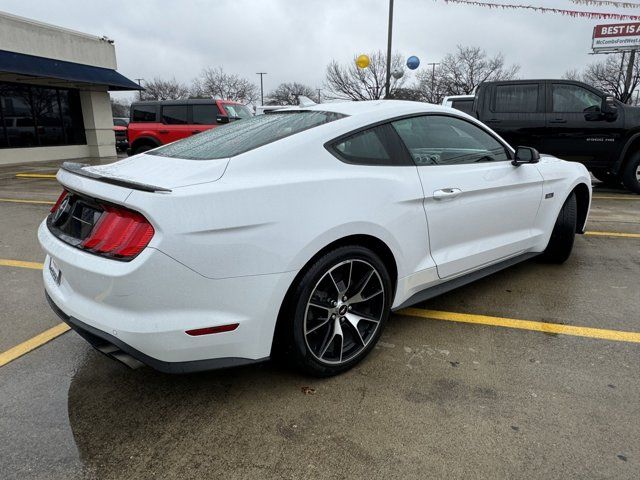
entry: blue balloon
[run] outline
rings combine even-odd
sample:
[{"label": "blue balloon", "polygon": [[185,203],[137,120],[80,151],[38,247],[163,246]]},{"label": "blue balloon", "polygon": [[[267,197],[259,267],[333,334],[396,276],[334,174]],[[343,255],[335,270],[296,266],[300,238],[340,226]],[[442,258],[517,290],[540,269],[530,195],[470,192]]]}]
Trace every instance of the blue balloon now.
[{"label": "blue balloon", "polygon": [[411,70],[413,70],[417,69],[420,64],[420,59],[416,56],[410,56],[407,60],[407,64],[406,62],[407,67]]}]

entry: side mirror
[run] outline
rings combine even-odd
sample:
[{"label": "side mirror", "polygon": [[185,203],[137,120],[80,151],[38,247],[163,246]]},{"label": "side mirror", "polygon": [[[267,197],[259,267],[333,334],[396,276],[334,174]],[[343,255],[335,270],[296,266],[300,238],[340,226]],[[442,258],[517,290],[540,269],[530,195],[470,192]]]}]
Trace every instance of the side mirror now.
[{"label": "side mirror", "polygon": [[227,124],[231,121],[230,120],[229,116],[223,115],[217,115],[216,119],[216,123],[219,124]]},{"label": "side mirror", "polygon": [[602,112],[601,111],[601,107],[597,106],[596,104],[585,109],[584,112],[585,120],[588,121],[597,121],[602,120],[604,116]]},{"label": "side mirror", "polygon": [[540,154],[535,148],[527,147],[520,146],[516,148],[515,156],[512,161],[512,165],[517,166],[524,164],[533,163],[538,163],[540,159]]},{"label": "side mirror", "polygon": [[618,116],[618,107],[615,100],[613,96],[607,96],[603,98],[601,109],[602,113],[608,121],[614,121]]}]

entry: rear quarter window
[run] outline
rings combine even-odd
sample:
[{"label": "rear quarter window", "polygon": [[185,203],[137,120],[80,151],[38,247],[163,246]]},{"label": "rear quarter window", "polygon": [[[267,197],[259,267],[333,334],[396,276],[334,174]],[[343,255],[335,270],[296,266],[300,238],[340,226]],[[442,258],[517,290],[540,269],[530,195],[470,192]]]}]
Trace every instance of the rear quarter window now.
[{"label": "rear quarter window", "polygon": [[345,163],[372,166],[405,166],[413,164],[403,148],[400,138],[391,125],[387,123],[369,128],[338,139],[328,148],[332,153]]},{"label": "rear quarter window", "polygon": [[131,120],[133,122],[156,122],[157,108],[155,105],[137,105],[132,107]]}]

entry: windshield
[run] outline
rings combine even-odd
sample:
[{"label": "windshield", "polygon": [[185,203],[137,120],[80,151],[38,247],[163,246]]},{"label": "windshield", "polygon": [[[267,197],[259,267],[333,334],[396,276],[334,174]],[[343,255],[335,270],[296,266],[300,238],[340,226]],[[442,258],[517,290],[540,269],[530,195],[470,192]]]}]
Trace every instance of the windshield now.
[{"label": "windshield", "polygon": [[345,116],[339,113],[316,111],[294,111],[286,113],[277,113],[256,116],[245,120],[228,124],[148,152],[149,154],[167,157],[197,160],[205,160],[232,157],[317,126],[334,121]]},{"label": "windshield", "polygon": [[251,117],[253,114],[249,108],[243,105],[237,104],[223,104],[224,108],[227,112],[229,117],[236,118],[242,118],[242,119]]}]

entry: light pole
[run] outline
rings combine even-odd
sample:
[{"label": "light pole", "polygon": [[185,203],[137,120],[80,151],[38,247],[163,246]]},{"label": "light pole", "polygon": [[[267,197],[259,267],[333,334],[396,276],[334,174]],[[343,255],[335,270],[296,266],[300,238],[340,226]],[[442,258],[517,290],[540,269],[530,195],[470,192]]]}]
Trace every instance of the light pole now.
[{"label": "light pole", "polygon": [[263,87],[263,75],[267,74],[267,72],[258,72],[255,74],[260,75],[260,82],[261,100],[261,105],[264,106]]},{"label": "light pole", "polygon": [[[141,81],[145,79],[142,78],[137,78],[135,79],[140,87],[141,87]],[[139,100],[142,100],[142,90],[140,90],[138,91],[139,95]]]},{"label": "light pole", "polygon": [[431,99],[434,104],[436,102],[435,89],[435,70],[436,66],[440,65],[440,63],[432,62],[431,63],[427,63],[428,66],[432,66],[432,76],[431,89],[432,87],[431,94],[432,98]]},{"label": "light pole", "polygon": [[387,54],[386,63],[387,63],[386,68],[385,94],[386,99],[389,95],[390,86],[391,68],[392,37],[393,15],[393,10],[394,0],[389,0],[389,9],[388,32]]},{"label": "light pole", "polygon": [[317,89],[318,95],[318,104],[322,103],[321,102],[321,89]]}]

